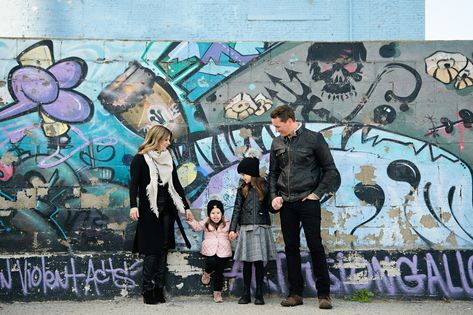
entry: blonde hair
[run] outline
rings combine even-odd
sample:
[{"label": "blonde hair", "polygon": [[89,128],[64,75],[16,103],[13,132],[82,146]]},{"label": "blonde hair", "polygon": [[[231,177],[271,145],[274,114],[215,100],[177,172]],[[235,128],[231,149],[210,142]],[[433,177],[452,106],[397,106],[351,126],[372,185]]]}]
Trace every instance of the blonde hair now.
[{"label": "blonde hair", "polygon": [[155,150],[159,150],[164,140],[169,137],[170,141],[172,140],[172,132],[167,128],[161,125],[155,125],[149,129],[146,135],[143,144],[139,145],[138,152],[140,154],[144,154],[150,151]]}]

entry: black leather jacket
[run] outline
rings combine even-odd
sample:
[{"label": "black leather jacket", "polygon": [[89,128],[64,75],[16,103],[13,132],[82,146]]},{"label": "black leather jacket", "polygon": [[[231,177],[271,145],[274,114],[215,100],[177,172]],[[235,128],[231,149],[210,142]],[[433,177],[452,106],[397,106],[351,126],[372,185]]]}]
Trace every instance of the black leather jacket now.
[{"label": "black leather jacket", "polygon": [[294,137],[278,137],[273,140],[270,155],[269,185],[270,201],[278,196],[282,196],[284,201],[292,202],[301,200],[311,193],[315,193],[320,198],[329,193],[334,193],[340,185],[341,180],[340,175],[335,165],[329,148],[322,134],[307,129],[302,125],[295,133]]},{"label": "black leather jacket", "polygon": [[230,226],[230,231],[236,231],[238,225],[270,225],[271,223],[268,210],[269,210],[267,195],[263,200],[259,200],[257,192],[255,188],[251,187],[249,191],[248,195],[246,199],[243,197],[241,188],[238,189],[235,201],[232,218]]}]

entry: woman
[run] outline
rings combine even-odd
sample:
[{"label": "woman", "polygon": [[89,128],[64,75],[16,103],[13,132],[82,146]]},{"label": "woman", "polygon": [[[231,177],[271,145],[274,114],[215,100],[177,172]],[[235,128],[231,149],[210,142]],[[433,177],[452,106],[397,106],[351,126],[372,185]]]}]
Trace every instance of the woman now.
[{"label": "woman", "polygon": [[[186,200],[184,190],[180,184],[175,166],[168,148],[171,142],[172,134],[170,130],[160,125],[155,125],[148,132],[143,143],[139,148],[131,163],[129,191],[130,195],[130,218],[134,221],[138,221],[133,248],[133,252],[137,252],[144,256],[142,278],[142,293],[145,304],[165,303],[165,299],[163,290],[165,283],[165,277],[167,270],[167,255],[169,249],[175,248],[174,227],[174,221],[176,221],[188,248],[190,248],[190,244],[185,234],[177,211],[184,213],[189,206]],[[137,197],[140,201],[137,206]]]}]

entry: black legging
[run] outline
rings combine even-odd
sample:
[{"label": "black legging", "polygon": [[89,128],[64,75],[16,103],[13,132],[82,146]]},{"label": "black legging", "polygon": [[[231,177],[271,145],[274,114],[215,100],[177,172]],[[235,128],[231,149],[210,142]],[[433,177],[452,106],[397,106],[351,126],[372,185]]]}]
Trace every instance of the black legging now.
[{"label": "black legging", "polygon": [[255,267],[255,274],[256,286],[262,286],[263,284],[264,273],[263,270],[264,270],[263,261],[259,261],[251,262],[244,261],[243,272],[244,286],[246,287],[250,287],[251,285],[252,271],[252,266],[254,263]]},{"label": "black legging", "polygon": [[167,257],[172,229],[171,222],[172,219],[168,212],[163,211],[160,215],[158,221],[158,233],[163,233],[163,243],[159,252],[155,254],[146,254],[143,261],[143,291],[153,290],[155,286],[162,288],[165,286],[165,279],[167,271]]},{"label": "black legging", "polygon": [[212,273],[213,283],[213,291],[222,291],[223,285],[223,273],[225,266],[226,262],[229,258],[221,258],[216,255],[212,256],[206,256],[205,272],[210,274],[211,273]]}]

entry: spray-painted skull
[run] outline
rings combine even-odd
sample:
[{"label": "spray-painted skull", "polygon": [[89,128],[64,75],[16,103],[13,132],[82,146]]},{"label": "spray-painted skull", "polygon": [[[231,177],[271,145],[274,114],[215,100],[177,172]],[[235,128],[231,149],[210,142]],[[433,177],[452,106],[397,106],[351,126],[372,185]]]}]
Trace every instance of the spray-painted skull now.
[{"label": "spray-painted skull", "polygon": [[321,95],[333,100],[346,100],[352,95],[357,95],[354,84],[362,79],[362,71],[363,65],[361,61],[366,61],[366,50],[363,43],[315,43],[309,47],[307,61],[310,65],[310,72],[314,81],[324,80],[325,84],[322,89]]}]

